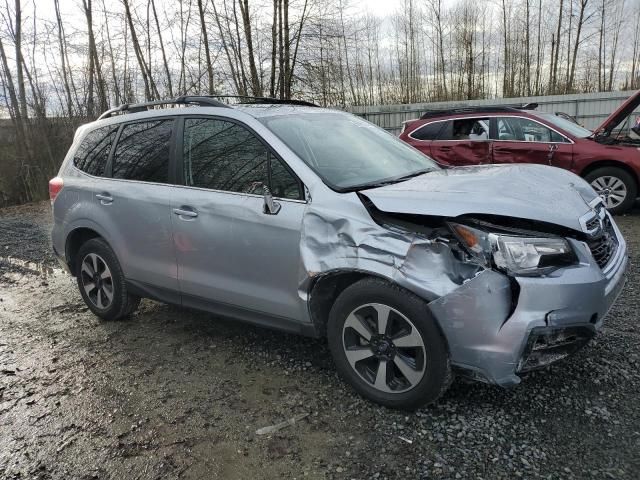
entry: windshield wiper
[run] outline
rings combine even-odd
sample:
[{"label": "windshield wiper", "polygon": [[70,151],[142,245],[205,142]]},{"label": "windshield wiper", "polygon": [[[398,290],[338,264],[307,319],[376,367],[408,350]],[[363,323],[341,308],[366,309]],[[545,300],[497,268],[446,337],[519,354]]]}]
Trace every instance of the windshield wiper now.
[{"label": "windshield wiper", "polygon": [[421,170],[409,174],[394,178],[381,181],[374,182],[361,184],[350,187],[344,190],[351,191],[356,191],[364,189],[375,188],[405,181],[411,178],[419,176],[423,174],[431,172],[435,170],[434,168],[429,168]]},{"label": "windshield wiper", "polygon": [[427,168],[429,169],[424,169],[413,173],[402,176],[392,181],[394,183],[406,180],[415,177],[420,176],[420,175],[434,171],[434,169],[432,168]]}]

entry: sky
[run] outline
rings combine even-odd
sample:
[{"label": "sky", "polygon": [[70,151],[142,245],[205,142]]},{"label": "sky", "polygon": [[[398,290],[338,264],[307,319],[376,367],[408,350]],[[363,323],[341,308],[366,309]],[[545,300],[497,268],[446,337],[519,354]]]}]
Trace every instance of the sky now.
[{"label": "sky", "polygon": [[363,9],[368,9],[372,13],[379,16],[384,16],[392,14],[400,4],[402,0],[353,0],[352,5],[355,7],[359,5],[363,5]]},{"label": "sky", "polygon": [[[384,16],[392,14],[402,3],[403,0],[350,0],[348,3],[351,8],[361,10],[368,10],[372,13],[379,16]],[[81,0],[60,0],[61,9],[64,13],[80,9]],[[120,0],[107,0],[107,5],[111,2],[120,4]],[[48,17],[48,8],[46,13],[39,9],[41,15]],[[53,18],[55,18],[52,7],[49,15]],[[450,3],[454,0],[444,0],[444,4]],[[163,0],[161,0],[157,3],[161,4]],[[36,3],[45,3],[44,1]]]}]

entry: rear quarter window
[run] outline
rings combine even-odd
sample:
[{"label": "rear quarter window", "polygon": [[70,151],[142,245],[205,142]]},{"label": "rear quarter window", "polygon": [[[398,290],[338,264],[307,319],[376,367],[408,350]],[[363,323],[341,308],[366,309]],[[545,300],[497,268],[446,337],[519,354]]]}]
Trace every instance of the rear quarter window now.
[{"label": "rear quarter window", "polygon": [[111,148],[115,139],[118,128],[118,125],[99,128],[94,130],[87,134],[81,142],[74,155],[73,162],[74,166],[86,173],[95,176],[103,176],[105,173],[106,166]]},{"label": "rear quarter window", "polygon": [[413,138],[419,140],[435,140],[442,129],[445,122],[434,122],[425,125],[412,132],[410,135]]}]

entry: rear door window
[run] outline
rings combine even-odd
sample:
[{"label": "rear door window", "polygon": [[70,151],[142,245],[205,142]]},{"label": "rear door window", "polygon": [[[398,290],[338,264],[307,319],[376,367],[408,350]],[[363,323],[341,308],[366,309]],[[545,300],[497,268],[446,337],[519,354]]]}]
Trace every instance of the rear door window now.
[{"label": "rear door window", "polygon": [[170,144],[174,120],[170,119],[161,119],[132,123],[124,125],[113,156],[112,165],[112,177],[122,179],[161,183],[168,183],[169,177]]},{"label": "rear door window", "polygon": [[467,140],[487,140],[489,137],[488,133],[489,127],[489,118],[464,118],[447,121],[445,126],[440,132],[438,136],[438,140],[456,140],[460,141]]},{"label": "rear door window", "polygon": [[96,129],[88,133],[84,138],[74,154],[73,163],[77,168],[93,176],[104,176],[108,159],[119,125],[114,126],[109,126]]}]

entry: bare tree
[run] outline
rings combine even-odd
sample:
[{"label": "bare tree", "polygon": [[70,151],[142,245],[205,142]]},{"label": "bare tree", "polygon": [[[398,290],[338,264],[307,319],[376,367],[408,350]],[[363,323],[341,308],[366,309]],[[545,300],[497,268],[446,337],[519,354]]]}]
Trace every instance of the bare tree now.
[{"label": "bare tree", "polygon": [[[155,0],[150,0],[150,4],[152,9],[155,24],[159,41],[165,75],[166,76],[168,93],[171,97],[174,95],[172,81],[172,76],[170,71],[163,39],[159,20],[155,3]],[[209,93],[213,95],[213,73],[211,65],[211,61],[209,51],[208,40],[204,18],[204,11],[201,5],[203,0],[198,0],[200,9],[200,16],[204,41],[209,79]]]},{"label": "bare tree", "polygon": [[145,87],[145,98],[150,100],[161,98],[148,66],[145,61],[144,54],[141,48],[135,28],[131,12],[130,3],[131,0],[122,0],[125,7],[126,18],[130,33],[132,45],[136,56]]},{"label": "bare tree", "polygon": [[249,8],[249,4],[248,0],[239,0],[241,13],[243,21],[243,27],[247,49],[247,54],[249,61],[249,67],[253,94],[257,96],[262,96],[262,89],[261,80],[257,70],[254,54],[253,41]]},{"label": "bare tree", "polygon": [[573,50],[573,55],[571,64],[570,73],[566,88],[569,92],[573,90],[575,75],[576,64],[578,52],[581,40],[581,34],[584,23],[591,17],[586,14],[586,10],[589,0],[579,0],[579,15],[578,19],[576,37]]}]

